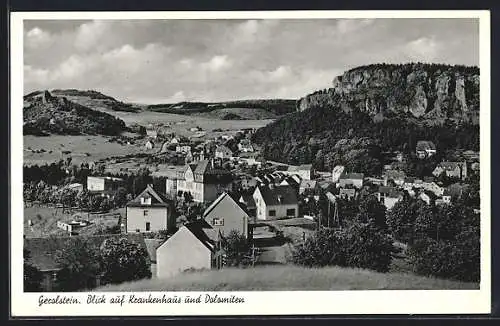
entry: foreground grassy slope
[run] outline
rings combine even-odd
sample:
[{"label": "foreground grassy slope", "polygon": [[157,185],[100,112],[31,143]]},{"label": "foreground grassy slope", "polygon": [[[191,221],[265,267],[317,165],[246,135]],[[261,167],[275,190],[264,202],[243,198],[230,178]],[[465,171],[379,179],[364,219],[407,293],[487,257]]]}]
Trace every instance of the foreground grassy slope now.
[{"label": "foreground grassy slope", "polygon": [[479,285],[475,283],[465,283],[422,277],[407,274],[387,273],[389,274],[378,273],[366,270],[334,267],[322,268],[305,268],[293,266],[266,266],[246,269],[226,269],[187,273],[169,279],[153,279],[102,287],[96,291],[243,291],[256,290],[260,291],[279,290],[367,290],[398,289],[402,290],[413,289],[479,289]]}]

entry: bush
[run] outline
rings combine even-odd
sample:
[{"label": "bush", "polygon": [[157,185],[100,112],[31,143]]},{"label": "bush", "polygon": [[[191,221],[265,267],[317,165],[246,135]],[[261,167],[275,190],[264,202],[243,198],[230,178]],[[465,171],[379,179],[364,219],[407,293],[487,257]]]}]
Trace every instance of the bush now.
[{"label": "bush", "polygon": [[134,243],[129,241],[125,238],[120,239],[109,239],[104,242],[101,251],[101,261],[103,269],[102,279],[104,283],[113,283],[113,284],[142,279],[151,277],[150,265],[147,250]]},{"label": "bush", "polygon": [[32,265],[30,261],[30,254],[28,250],[24,250],[24,262],[23,266],[24,280],[24,292],[37,292],[41,291],[42,274],[39,269]]},{"label": "bush", "polygon": [[318,230],[313,237],[308,238],[304,244],[294,250],[292,259],[295,264],[311,267],[320,267],[333,265],[347,267],[353,267],[371,269],[380,272],[388,272],[391,261],[391,255],[393,251],[392,240],[389,236],[385,235],[376,225],[369,223],[355,223],[347,229],[328,229],[326,228]]},{"label": "bush", "polygon": [[250,247],[247,239],[241,234],[237,231],[233,230],[226,236],[223,243],[223,247],[225,251],[226,259],[225,265],[231,267],[239,267],[251,265],[252,263],[250,256]]}]

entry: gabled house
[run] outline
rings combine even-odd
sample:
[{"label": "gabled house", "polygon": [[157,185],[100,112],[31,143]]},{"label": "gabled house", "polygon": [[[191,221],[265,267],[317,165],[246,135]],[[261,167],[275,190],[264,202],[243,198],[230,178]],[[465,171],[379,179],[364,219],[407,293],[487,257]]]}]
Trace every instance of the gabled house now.
[{"label": "gabled house", "polygon": [[436,154],[436,148],[435,144],[431,141],[418,141],[416,145],[416,153],[417,157],[422,159],[430,157]]},{"label": "gabled house", "polygon": [[332,182],[336,183],[344,172],[345,168],[344,166],[338,165],[334,167],[332,171]]},{"label": "gabled house", "polygon": [[433,171],[432,173],[435,177],[439,177],[443,172],[448,177],[458,178],[464,180],[467,178],[467,163],[465,162],[440,162]]},{"label": "gabled house", "polygon": [[[30,258],[29,261],[33,266],[39,269],[42,274],[41,289],[43,292],[58,291],[59,280],[58,279],[58,273],[61,269],[56,258],[57,252],[72,246],[71,242],[80,239],[85,240],[91,247],[100,248],[107,239],[118,239],[125,238],[129,241],[137,244],[142,248],[146,249],[146,247],[143,235],[138,233],[131,234],[116,234],[110,235],[88,236],[54,237],[28,238],[24,238],[24,249],[29,251]],[[100,275],[96,275],[90,281],[89,287],[100,286]],[[151,261],[150,256],[148,261]]]},{"label": "gabled house", "polygon": [[403,199],[403,192],[394,187],[380,186],[377,194],[379,202],[382,202],[386,208],[387,210],[392,209],[393,206],[399,201]]},{"label": "gabled house", "polygon": [[146,150],[150,150],[154,148],[154,142],[153,142],[150,140],[148,140],[145,144],[145,146]]},{"label": "gabled house", "polygon": [[233,156],[233,152],[228,147],[224,145],[220,145],[219,147],[218,145],[215,151],[215,156],[216,158],[225,159],[229,159]]},{"label": "gabled house", "polygon": [[351,185],[358,189],[362,188],[363,185],[364,175],[363,173],[343,173],[340,177],[337,184],[338,187],[345,187],[349,185]]},{"label": "gabled house", "polygon": [[151,232],[163,230],[169,231],[174,229],[176,224],[175,217],[173,213],[173,202],[162,193],[153,189],[152,185],[148,185],[136,198],[126,204],[126,228],[127,232]]},{"label": "gabled house", "polygon": [[297,166],[289,165],[285,171],[280,171],[284,174],[289,175],[296,175],[300,177],[301,179],[306,180],[310,180],[314,179],[315,175],[314,168],[313,170],[312,164],[304,164]]},{"label": "gabled house", "polygon": [[188,192],[192,195],[194,202],[211,202],[224,192],[230,192],[232,188],[232,176],[230,172],[221,168],[216,167],[213,161],[204,160],[191,164],[187,164],[184,169],[184,173],[177,180],[177,192]]},{"label": "gabled house", "polygon": [[228,193],[223,193],[204,211],[203,218],[211,227],[219,232],[223,237],[228,235],[233,229],[248,239],[250,235],[249,221],[250,219],[248,214]]},{"label": "gabled house", "polygon": [[388,183],[391,179],[396,185],[401,186],[404,184],[406,175],[405,172],[397,170],[389,170],[385,172],[384,177],[384,186],[388,186]]},{"label": "gabled house", "polygon": [[277,186],[271,185],[266,187],[257,187],[254,192],[253,196],[257,209],[256,216],[258,220],[265,220],[289,217],[298,217],[298,202],[297,193],[295,189],[289,186]]},{"label": "gabled house", "polygon": [[156,276],[159,278],[167,278],[191,270],[209,270],[213,268],[218,268],[220,263],[219,259],[221,252],[220,245],[221,237],[217,230],[213,229],[205,220],[201,219],[183,226],[156,250]]}]

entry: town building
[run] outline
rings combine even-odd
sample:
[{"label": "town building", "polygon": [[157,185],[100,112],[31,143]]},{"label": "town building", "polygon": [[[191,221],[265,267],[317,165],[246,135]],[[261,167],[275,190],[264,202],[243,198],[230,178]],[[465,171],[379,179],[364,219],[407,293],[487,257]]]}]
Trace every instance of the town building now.
[{"label": "town building", "polygon": [[189,145],[183,144],[185,145],[177,145],[176,147],[176,151],[177,153],[181,153],[186,154],[191,152],[191,146]]},{"label": "town building", "polygon": [[254,152],[254,149],[250,140],[248,139],[242,139],[238,144],[238,150],[243,153],[247,153]]},{"label": "town building", "polygon": [[250,221],[250,218],[247,212],[227,193],[223,193],[204,211],[203,216],[205,220],[211,227],[219,232],[223,237],[228,235],[233,230],[247,238],[251,238],[249,225]]},{"label": "town building", "polygon": [[436,154],[436,148],[435,144],[431,141],[418,141],[416,145],[416,154],[418,158],[423,159],[428,158]]},{"label": "town building", "polygon": [[220,145],[219,147],[218,145],[215,151],[215,156],[216,158],[225,159],[229,159],[233,156],[233,152],[226,146],[224,145]]},{"label": "town building", "polygon": [[256,216],[258,220],[266,220],[290,217],[298,217],[298,203],[297,192],[293,187],[287,186],[274,186],[272,184],[266,187],[257,187],[254,192],[253,195],[257,210]]},{"label": "town building", "polygon": [[288,166],[286,170],[280,172],[286,175],[296,175],[300,177],[301,179],[306,180],[311,180],[315,178],[315,172],[312,166],[312,164],[303,164],[298,166],[294,166],[292,165]]},{"label": "town building", "polygon": [[220,249],[220,236],[217,230],[214,229],[202,219],[193,222],[183,226],[156,250],[156,259],[157,263],[156,270],[156,274],[158,278],[164,278],[171,277],[184,272],[194,270],[208,270],[219,267],[218,253],[221,253]]},{"label": "town building", "polygon": [[349,185],[351,185],[358,189],[362,188],[364,179],[364,174],[362,173],[343,173],[340,177],[337,184],[337,187],[345,187]]},{"label": "town building", "polygon": [[232,176],[230,172],[221,168],[216,167],[213,161],[203,160],[192,164],[186,165],[183,174],[177,178],[177,192],[187,192],[191,194],[195,202],[211,202],[224,192],[230,192],[232,188]]},{"label": "town building", "polygon": [[435,177],[439,177],[443,172],[448,177],[461,179],[464,180],[467,178],[467,164],[464,160],[464,162],[443,162],[439,163],[433,171],[432,173]]},{"label": "town building", "polygon": [[[59,285],[58,272],[62,269],[56,260],[57,252],[68,248],[75,239],[80,239],[84,240],[94,247],[99,248],[103,245],[106,240],[111,239],[118,239],[125,238],[129,241],[138,245],[142,248],[146,249],[143,235],[139,233],[134,234],[118,234],[110,235],[88,236],[54,237],[28,238],[24,238],[24,249],[28,251],[30,256],[29,262],[35,267],[39,269],[42,275],[41,286],[41,290],[44,292],[59,291]],[[91,280],[89,287],[98,286],[101,284],[100,275],[96,275]]]},{"label": "town building", "polygon": [[379,202],[383,203],[386,208],[388,210],[393,208],[396,203],[403,199],[403,192],[394,187],[380,186],[377,194]]},{"label": "town building", "polygon": [[174,229],[176,225],[175,216],[173,213],[173,202],[167,198],[164,194],[153,189],[152,185],[148,185],[144,191],[139,194],[136,198],[126,204],[126,228],[127,232],[150,232],[164,230],[170,231]]},{"label": "town building", "polygon": [[397,170],[389,170],[385,172],[384,177],[384,186],[388,186],[388,182],[392,180],[397,186],[401,186],[404,184],[406,176],[405,172]]},{"label": "town building", "polygon": [[355,198],[356,194],[356,190],[353,188],[341,188],[339,191],[339,198],[341,198],[347,200],[351,200]]},{"label": "town building", "polygon": [[87,179],[87,189],[89,192],[100,193],[106,193],[112,191],[116,191],[120,187],[124,187],[125,183],[123,179],[119,178],[112,177],[108,177],[88,176]]},{"label": "town building", "polygon": [[299,185],[299,194],[316,194],[319,188],[318,184],[316,180],[304,180],[306,179],[302,180],[301,181]]}]

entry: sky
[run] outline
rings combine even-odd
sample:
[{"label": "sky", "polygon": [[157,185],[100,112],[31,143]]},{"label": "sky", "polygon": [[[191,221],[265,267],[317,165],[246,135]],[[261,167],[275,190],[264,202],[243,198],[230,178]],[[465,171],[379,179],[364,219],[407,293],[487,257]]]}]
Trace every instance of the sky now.
[{"label": "sky", "polygon": [[375,63],[428,62],[479,66],[479,23],[477,19],[331,19],[201,20],[104,20],[98,21],[52,20],[24,21],[24,94],[36,90],[62,88],[93,89],[124,101],[148,104],[187,101],[217,101],[241,99],[284,98],[296,99],[314,91],[330,87],[334,77],[353,67]]}]

